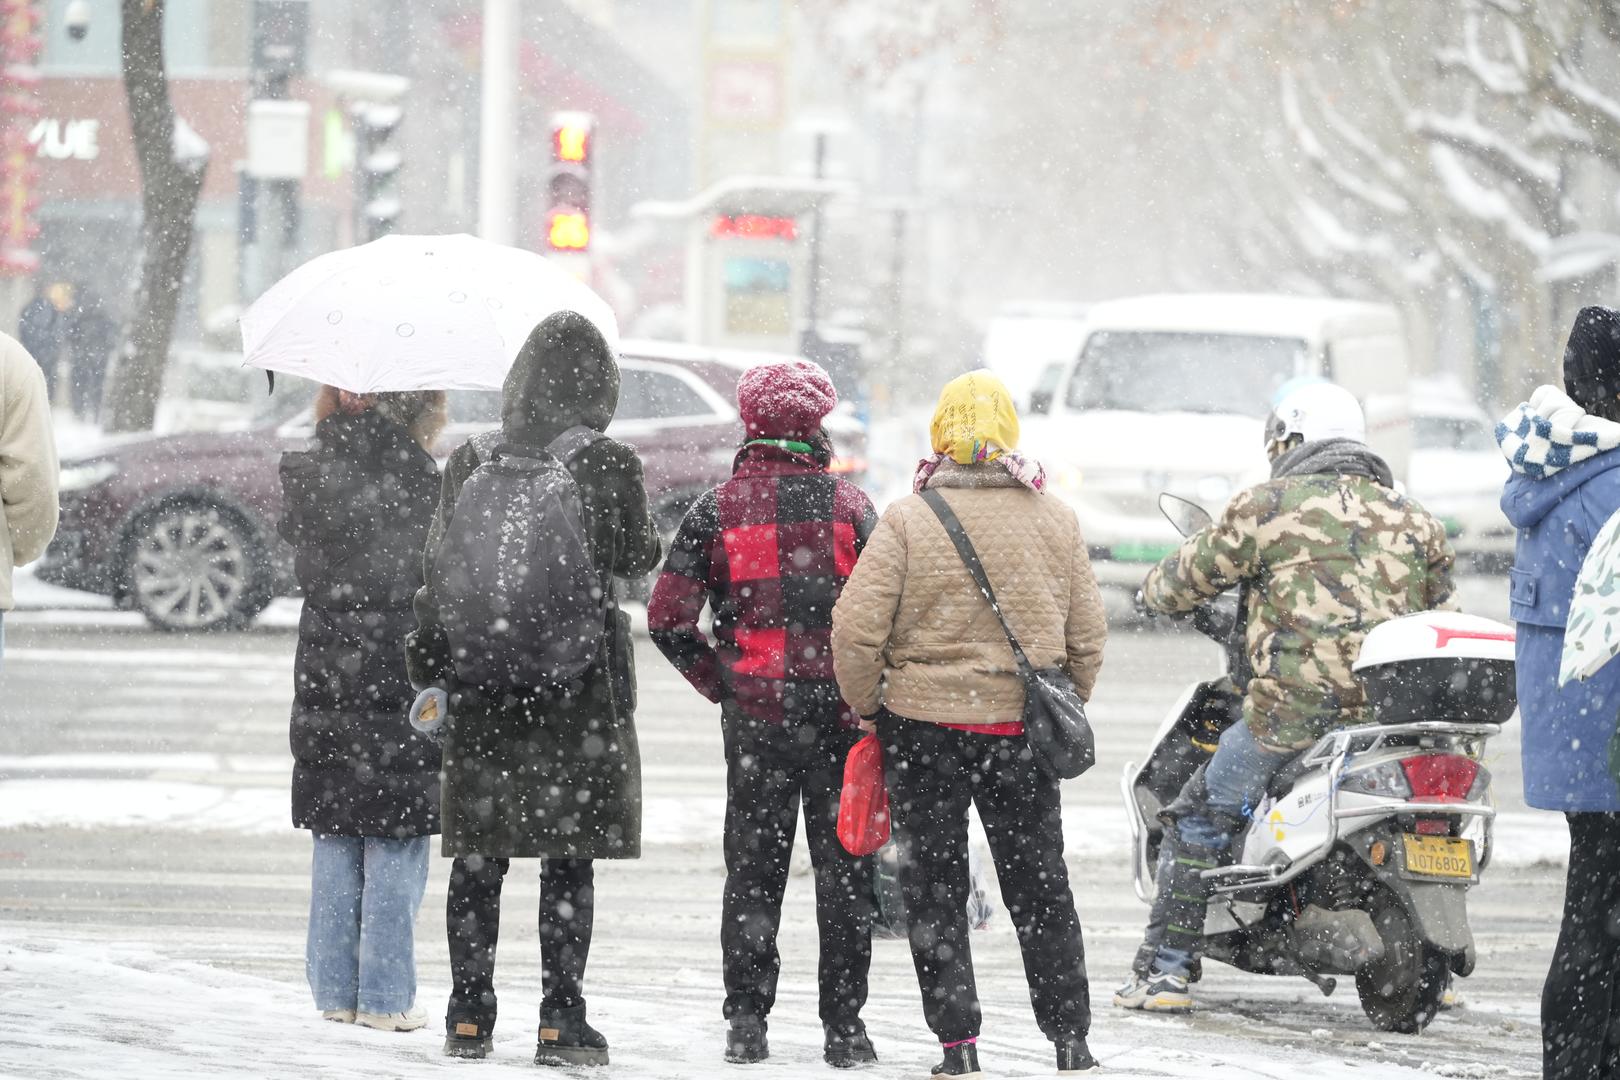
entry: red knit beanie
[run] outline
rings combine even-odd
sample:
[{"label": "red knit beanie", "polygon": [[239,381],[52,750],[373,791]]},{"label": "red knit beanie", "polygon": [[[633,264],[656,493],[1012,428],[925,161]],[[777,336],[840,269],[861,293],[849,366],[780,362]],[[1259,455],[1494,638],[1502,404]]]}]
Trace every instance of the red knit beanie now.
[{"label": "red knit beanie", "polygon": [[740,413],[750,438],[804,439],[814,435],[820,428],[824,419],[838,403],[838,395],[830,378],[820,366],[808,361],[795,360],[756,366],[744,373],[738,384],[737,396]]}]

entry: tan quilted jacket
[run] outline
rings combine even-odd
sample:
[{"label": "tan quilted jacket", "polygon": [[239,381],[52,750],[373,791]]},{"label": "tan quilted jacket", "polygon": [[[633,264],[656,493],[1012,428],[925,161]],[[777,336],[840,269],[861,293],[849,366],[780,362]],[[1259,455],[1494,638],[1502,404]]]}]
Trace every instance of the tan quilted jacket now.
[{"label": "tan quilted jacket", "polygon": [[[832,646],[836,676],[845,700],[865,717],[883,707],[908,719],[958,724],[1002,723],[1020,719],[1024,693],[1014,657],[992,610],[966,570],[942,525],[927,504],[916,495],[898,501],[885,512],[834,608]],[[1036,667],[1066,666],[1081,696],[1089,699],[1101,663],[1106,627],[1101,599],[1074,511],[1057,497],[1033,493],[996,464],[961,466],[946,461],[929,484],[942,492],[971,538],[1016,635]]]}]

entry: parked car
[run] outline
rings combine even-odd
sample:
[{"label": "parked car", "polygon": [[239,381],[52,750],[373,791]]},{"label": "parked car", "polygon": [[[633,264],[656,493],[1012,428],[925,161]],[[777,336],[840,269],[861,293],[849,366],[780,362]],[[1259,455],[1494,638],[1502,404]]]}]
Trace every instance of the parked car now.
[{"label": "parked car", "polygon": [[1512,559],[1516,534],[1500,508],[1501,490],[1510,470],[1494,438],[1494,422],[1455,379],[1416,380],[1412,394],[1413,451],[1406,479],[1408,490],[1423,506],[1444,522],[1456,553],[1480,569],[1502,571]]},{"label": "parked car", "polygon": [[[282,452],[303,446],[314,432],[309,407],[315,388],[298,380],[278,378],[276,391],[245,430],[112,439],[62,464],[62,526],[36,573],[46,582],[110,596],[121,606],[141,611],[154,626],[174,631],[241,627],[250,623],[275,597],[294,593],[289,551],[275,534],[281,506],[277,466]],[[737,380],[749,366],[781,357],[654,342],[625,342],[621,348],[621,400],[610,434],[637,447],[644,461],[648,489],[660,527],[670,535],[695,497],[727,476],[744,431],[734,404]],[[456,391],[450,395],[451,421],[435,452],[443,459],[470,434],[495,427],[499,417],[499,393]],[[835,413],[827,422],[840,454],[833,467],[858,478],[865,475],[865,427],[847,410]]]},{"label": "parked car", "polygon": [[1101,582],[1134,589],[1150,567],[1180,540],[1157,509],[1162,490],[1215,506],[1268,474],[1261,429],[1273,393],[1291,378],[1314,375],[1332,378],[1356,394],[1368,411],[1370,441],[1401,475],[1411,449],[1407,389],[1408,356],[1400,316],[1391,306],[1351,301],[1264,295],[1183,294],[1136,297],[1097,303],[1085,312],[1085,333],[1054,388],[1034,393],[1024,443],[1046,465],[1055,490],[1075,505]]}]

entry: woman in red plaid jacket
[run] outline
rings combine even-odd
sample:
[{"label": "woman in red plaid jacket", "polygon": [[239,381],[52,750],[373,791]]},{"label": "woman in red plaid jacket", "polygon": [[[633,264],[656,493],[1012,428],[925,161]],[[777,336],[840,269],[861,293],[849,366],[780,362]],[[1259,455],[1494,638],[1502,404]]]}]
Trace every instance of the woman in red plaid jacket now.
[{"label": "woman in red plaid jacket", "polygon": [[[824,370],[805,361],[756,366],[739,382],[737,402],[748,433],[729,481],[699,497],[682,522],[648,608],[653,642],[701,694],[720,705],[729,778],[724,843],[728,871],[721,933],[729,1030],[724,1057],[732,1063],[756,1063],[768,1057],[766,1030],[780,965],[776,937],[801,798],[814,870],[820,947],[819,986],[826,1062],[844,1068],[877,1060],[859,1015],[867,995],[873,895],[871,859],[848,855],[837,838],[836,825],[844,758],[861,733],[835,682],[830,645],[832,608],[877,520],[871,501],[857,487],[829,473],[831,448],[822,424],[838,397]],[[712,608],[714,644],[704,636],[698,621],[706,603]]]}]

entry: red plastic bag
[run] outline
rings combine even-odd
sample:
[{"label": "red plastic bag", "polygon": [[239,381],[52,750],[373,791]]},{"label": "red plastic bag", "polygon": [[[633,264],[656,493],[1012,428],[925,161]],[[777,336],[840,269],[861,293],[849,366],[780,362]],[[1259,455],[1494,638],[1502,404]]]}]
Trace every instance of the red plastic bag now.
[{"label": "red plastic bag", "polygon": [[889,799],[884,779],[881,744],[875,734],[869,734],[854,745],[847,756],[840,800],[837,831],[842,844],[852,855],[865,856],[875,852],[888,841],[890,834]]}]

